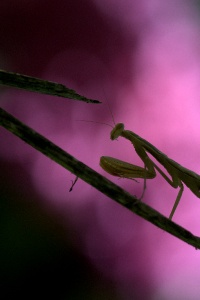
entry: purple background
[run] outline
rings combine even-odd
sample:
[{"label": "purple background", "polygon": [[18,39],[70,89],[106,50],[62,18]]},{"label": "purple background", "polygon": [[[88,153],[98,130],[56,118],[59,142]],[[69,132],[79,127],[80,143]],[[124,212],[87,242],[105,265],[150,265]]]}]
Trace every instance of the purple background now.
[{"label": "purple background", "polygon": [[[134,131],[185,167],[200,173],[200,15],[198,1],[184,1],[133,0],[115,1],[107,0],[81,1],[1,0],[0,5],[0,68],[7,70],[62,83],[81,94],[103,102],[100,106],[7,88],[0,88],[0,102],[2,107],[80,160],[137,196],[142,194],[143,180],[138,183],[124,179],[119,180],[105,173],[99,166],[100,155],[108,155],[143,166],[129,141],[119,140],[112,142],[109,138],[110,128],[100,124],[79,122],[83,119],[112,124],[112,117],[108,108],[109,103],[116,122],[123,122],[126,129]],[[0,132],[1,203],[1,232],[2,240],[0,262],[2,287],[0,292],[20,294],[27,288],[31,294],[54,295],[60,299],[67,296],[71,299],[106,299],[145,299],[148,294],[148,299],[200,299],[200,255],[198,251],[136,216],[103,195],[79,179],[72,192],[68,191],[75,176],[30,147],[1,127]],[[144,201],[168,217],[178,192],[159,175],[154,179],[148,181]],[[174,217],[176,222],[200,237],[200,200],[186,188]]]}]

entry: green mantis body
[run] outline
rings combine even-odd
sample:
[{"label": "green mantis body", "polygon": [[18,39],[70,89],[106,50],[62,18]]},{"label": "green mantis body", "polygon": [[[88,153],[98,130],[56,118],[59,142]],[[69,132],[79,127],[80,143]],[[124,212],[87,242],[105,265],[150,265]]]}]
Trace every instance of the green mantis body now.
[{"label": "green mantis body", "polygon": [[[106,171],[110,174],[115,176],[133,179],[134,178],[138,178],[151,179],[156,176],[155,168],[171,186],[175,188],[180,188],[174,205],[169,217],[171,220],[173,216],[181,198],[184,188],[183,183],[198,197],[200,198],[200,176],[194,172],[182,166],[173,160],[169,158],[155,147],[151,144],[133,132],[124,129],[124,123],[117,123],[111,132],[110,136],[111,140],[115,140],[120,136],[125,138],[129,140],[133,145],[137,154],[141,159],[144,163],[145,169],[122,161],[111,157],[102,156],[100,160],[100,166]],[[148,155],[147,152],[149,153],[164,167],[171,177],[170,179],[151,159]]]}]

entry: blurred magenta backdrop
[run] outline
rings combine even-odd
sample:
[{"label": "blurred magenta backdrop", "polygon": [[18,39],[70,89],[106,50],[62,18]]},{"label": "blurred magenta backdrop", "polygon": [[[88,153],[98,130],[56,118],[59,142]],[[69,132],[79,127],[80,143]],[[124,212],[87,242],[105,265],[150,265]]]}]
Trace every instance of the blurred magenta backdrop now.
[{"label": "blurred magenta backdrop", "polygon": [[[113,142],[109,139],[110,128],[96,123],[86,123],[78,121],[83,119],[112,124],[112,118],[108,108],[108,100],[116,122],[124,122],[125,128],[135,132],[150,142],[170,157],[191,170],[200,173],[200,9],[198,1],[174,0],[167,1],[153,0],[126,0],[122,1],[102,0],[69,1],[13,0],[8,1],[2,0],[0,4],[0,68],[61,83],[88,97],[101,100],[103,104],[95,105],[7,88],[0,88],[0,103],[3,108],[80,160],[134,194],[141,196],[143,185],[142,179],[138,183],[124,179],[119,180],[105,173],[99,166],[100,155],[108,155],[142,165],[130,143],[121,139]],[[134,215],[80,180],[76,184],[72,192],[68,192],[74,176],[1,128],[0,133],[0,163],[8,162],[17,174],[21,168],[25,169],[35,190],[42,200],[41,207],[60,218],[60,222],[71,229],[77,249],[102,277],[113,284],[120,299],[141,299],[148,295],[148,299],[200,299],[200,253],[196,250]],[[159,174],[156,179],[147,181],[147,188],[143,201],[168,216],[178,193]],[[200,200],[186,188],[173,220],[200,237]]]}]

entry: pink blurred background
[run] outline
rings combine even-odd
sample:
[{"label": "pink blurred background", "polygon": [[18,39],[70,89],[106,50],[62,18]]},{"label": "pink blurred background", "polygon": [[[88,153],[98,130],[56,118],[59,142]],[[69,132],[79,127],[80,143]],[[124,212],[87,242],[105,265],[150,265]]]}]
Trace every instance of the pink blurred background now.
[{"label": "pink blurred background", "polygon": [[[122,139],[112,142],[109,138],[110,128],[99,124],[78,122],[82,119],[112,124],[112,118],[108,108],[108,100],[116,122],[124,122],[125,128],[135,132],[182,165],[200,174],[200,1],[179,0],[161,1],[157,0],[91,1],[45,1],[1,0],[0,5],[0,68],[61,83],[90,98],[102,100],[103,104],[95,105],[7,88],[0,89],[0,103],[3,108],[80,160],[134,194],[141,196],[143,185],[142,179],[137,183],[129,180],[113,178],[104,172],[99,165],[100,156],[107,155],[142,165],[131,144]],[[2,242],[0,247],[1,293],[23,293],[27,287],[31,296],[34,292],[40,295],[54,295],[60,299],[133,299],[200,299],[200,254],[195,249],[136,216],[79,179],[72,192],[68,192],[75,176],[45,157],[1,127],[0,132],[1,203],[1,230]],[[178,193],[159,174],[156,179],[148,181],[144,201],[165,215],[169,214]],[[173,220],[200,237],[200,200],[186,188]]]}]

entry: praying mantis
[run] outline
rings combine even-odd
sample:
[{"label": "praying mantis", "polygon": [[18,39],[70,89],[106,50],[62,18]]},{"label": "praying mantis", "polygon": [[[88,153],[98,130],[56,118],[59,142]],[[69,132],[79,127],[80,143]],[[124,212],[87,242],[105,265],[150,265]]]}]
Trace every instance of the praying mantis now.
[{"label": "praying mantis", "polygon": [[[115,140],[120,136],[130,141],[135,149],[136,152],[143,162],[145,167],[143,168],[117,159],[112,157],[104,156],[100,157],[100,165],[105,171],[114,176],[132,179],[137,178],[144,178],[144,186],[143,193],[140,199],[142,199],[145,190],[146,184],[146,179],[152,179],[156,177],[156,170],[160,173],[167,182],[174,188],[180,188],[173,207],[169,217],[170,221],[173,216],[181,198],[184,188],[183,183],[200,199],[200,176],[194,172],[182,166],[173,160],[168,157],[154,146],[150,143],[133,132],[124,129],[124,123],[117,123],[110,133],[111,140]],[[166,170],[171,177],[170,178],[154,163],[147,153],[150,153]]]}]

